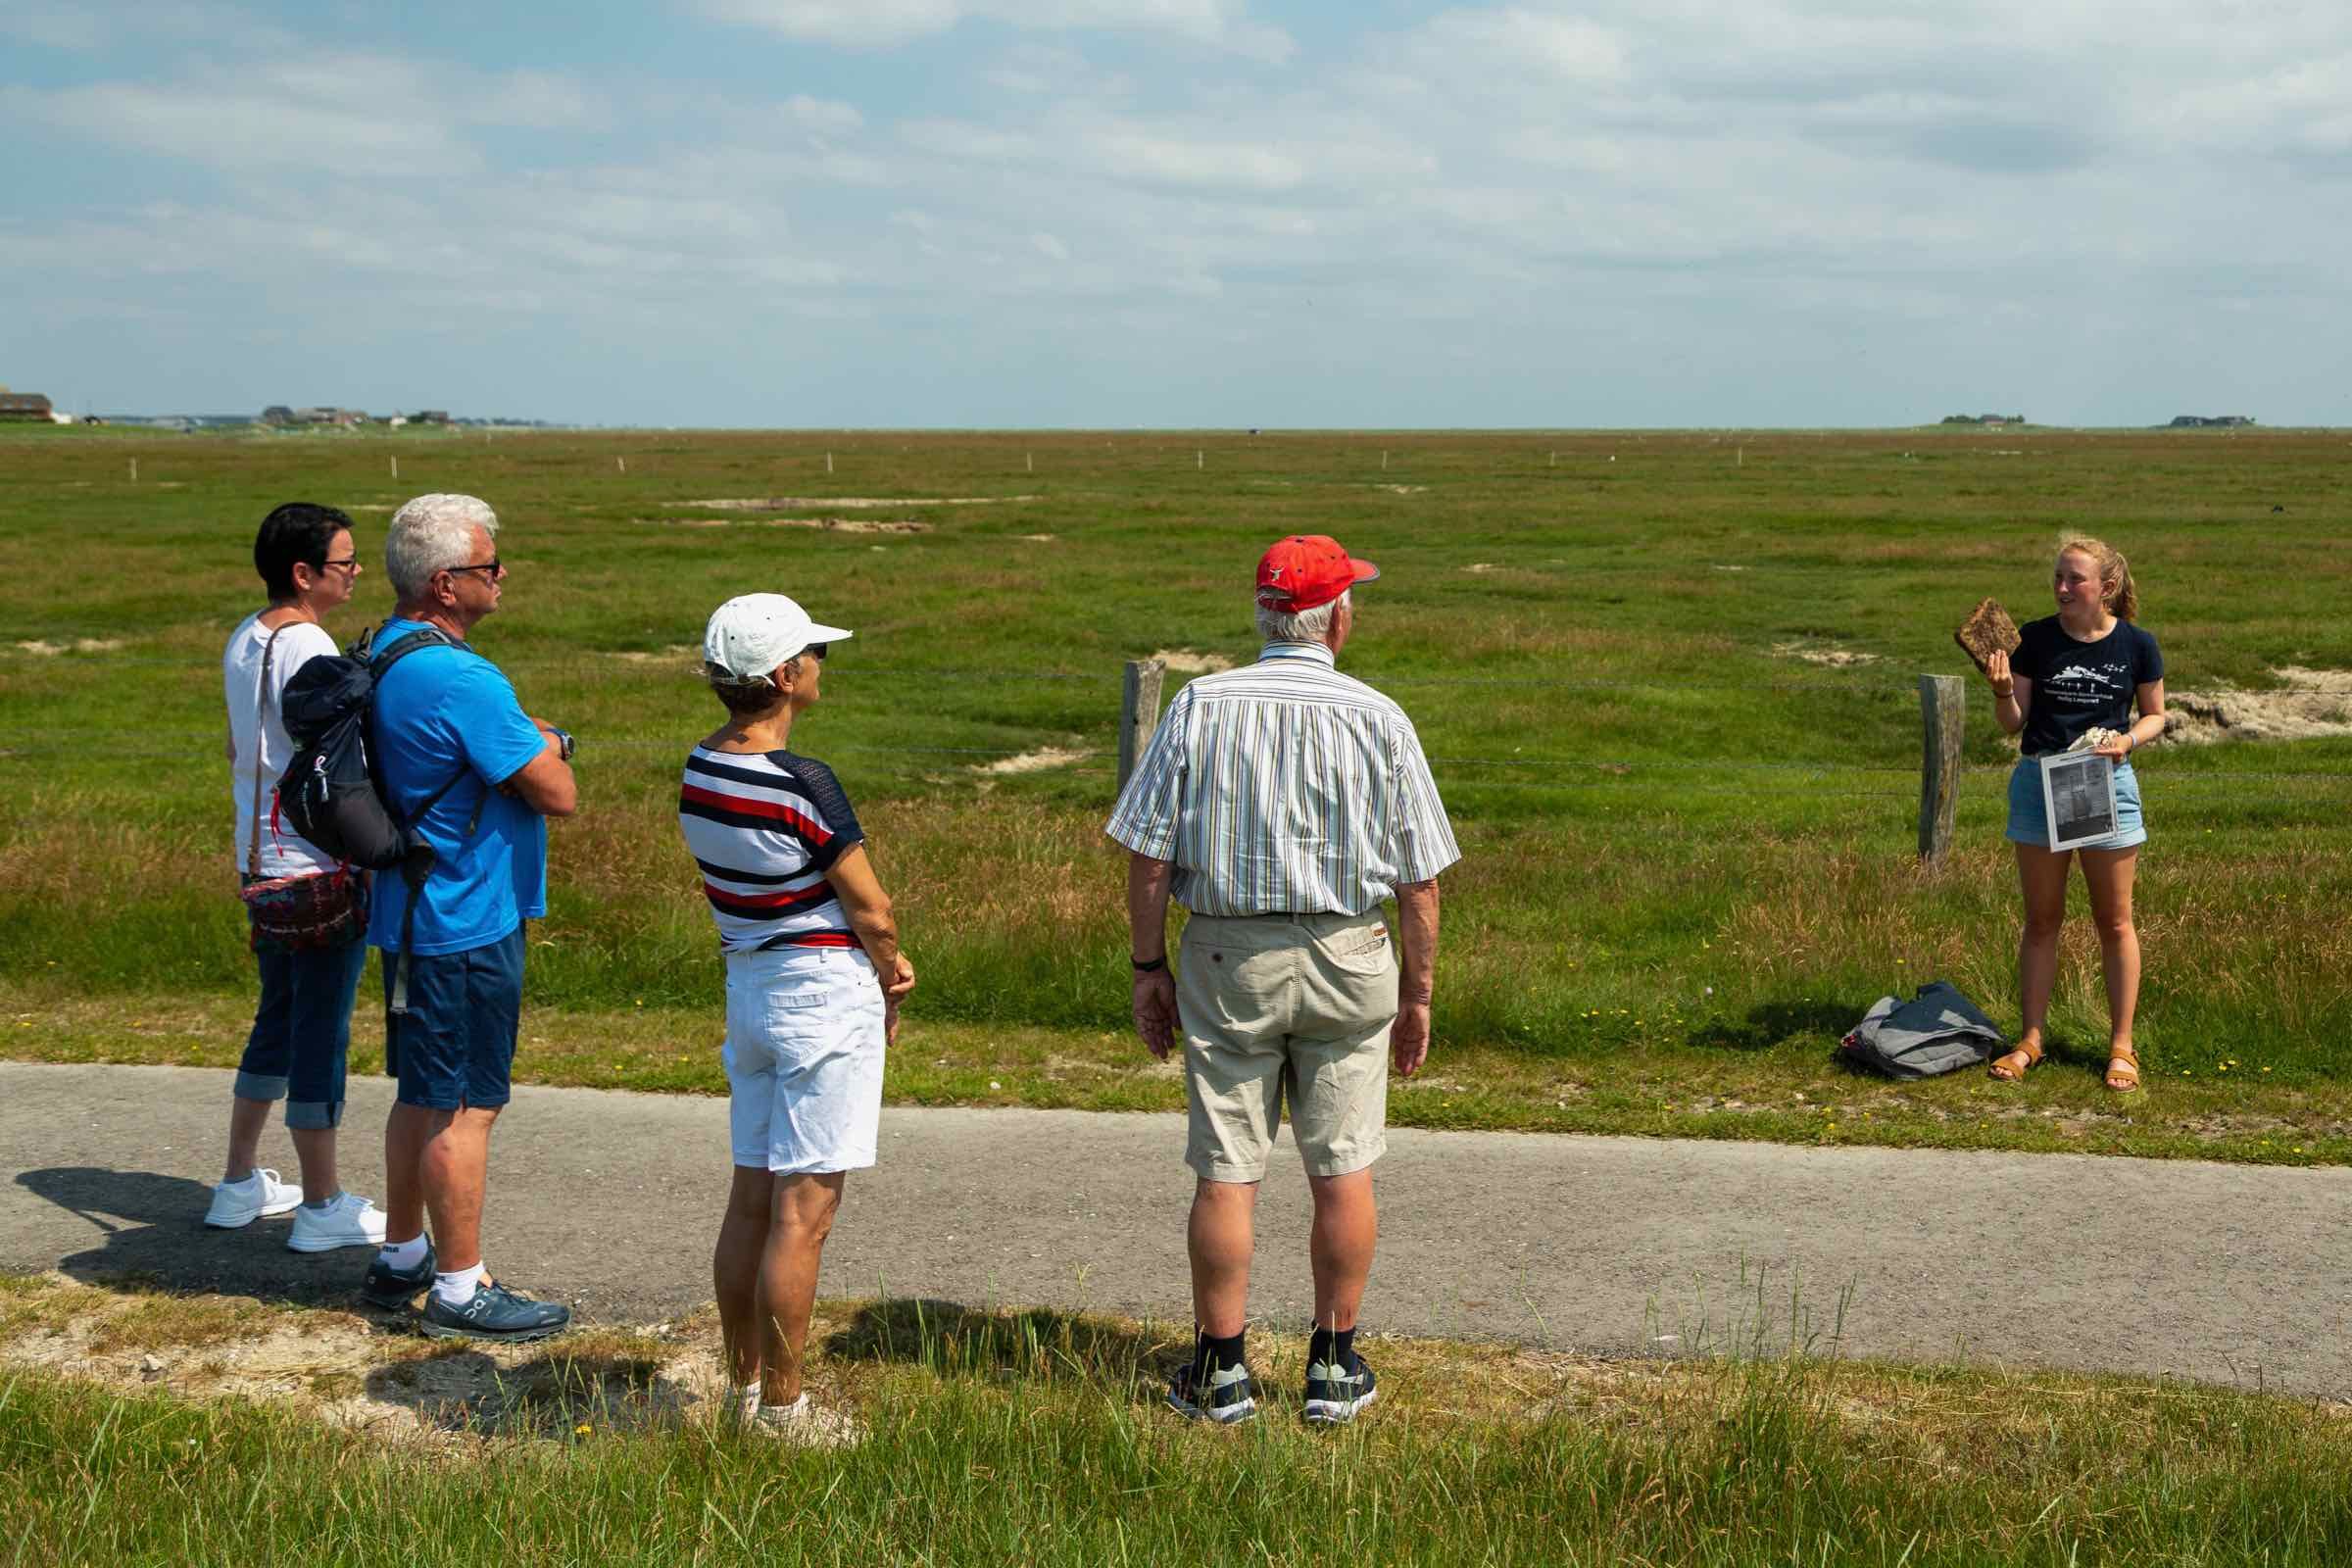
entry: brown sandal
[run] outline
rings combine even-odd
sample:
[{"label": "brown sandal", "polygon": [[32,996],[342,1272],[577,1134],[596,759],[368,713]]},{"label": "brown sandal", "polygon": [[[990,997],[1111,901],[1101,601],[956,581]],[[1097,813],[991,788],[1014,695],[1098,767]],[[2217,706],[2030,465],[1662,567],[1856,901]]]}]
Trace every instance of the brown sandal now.
[{"label": "brown sandal", "polygon": [[[2021,1080],[2025,1072],[2041,1060],[2044,1054],[2037,1043],[2021,1043],[2016,1048],[1993,1060],[1988,1066],[1988,1075],[1996,1080],[2014,1082]],[[2012,1067],[2008,1064],[2022,1059],[2021,1064]]]},{"label": "brown sandal", "polygon": [[2105,1085],[2112,1092],[2122,1094],[2136,1091],[2140,1086],[2139,1065],[2133,1051],[2126,1050],[2112,1052],[2105,1075]]}]

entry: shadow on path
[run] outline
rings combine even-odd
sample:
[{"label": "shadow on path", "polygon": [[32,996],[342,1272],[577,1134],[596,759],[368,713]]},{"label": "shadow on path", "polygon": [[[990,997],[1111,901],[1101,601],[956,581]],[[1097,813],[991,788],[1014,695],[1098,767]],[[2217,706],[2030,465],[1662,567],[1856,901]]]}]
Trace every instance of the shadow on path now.
[{"label": "shadow on path", "polygon": [[291,1216],[265,1218],[236,1231],[214,1230],[201,1223],[212,1197],[209,1185],[185,1178],[90,1166],[54,1166],[21,1172],[16,1184],[88,1222],[98,1244],[61,1257],[55,1266],[70,1277],[86,1284],[139,1283],[179,1291],[225,1292],[287,1304],[347,1306],[368,1263],[366,1248],[315,1254],[294,1253],[285,1247]]}]

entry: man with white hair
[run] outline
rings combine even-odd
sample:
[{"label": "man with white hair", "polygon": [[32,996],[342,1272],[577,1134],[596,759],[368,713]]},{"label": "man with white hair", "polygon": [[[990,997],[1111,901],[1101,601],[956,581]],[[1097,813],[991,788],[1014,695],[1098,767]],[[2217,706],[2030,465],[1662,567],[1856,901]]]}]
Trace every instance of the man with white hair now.
[{"label": "man with white hair", "polygon": [[569,735],[525,713],[505,674],[465,642],[473,625],[500,609],[505,571],[496,552],[497,515],[473,496],[430,493],[408,502],[391,519],[385,550],[398,607],[369,644],[377,654],[412,634],[434,640],[387,666],[373,696],[371,750],[380,786],[394,814],[432,846],[435,861],[414,894],[400,875],[377,876],[368,941],[382,951],[387,1000],[386,1058],[399,1090],[386,1126],[386,1240],[362,1288],[365,1299],[395,1309],[430,1286],[420,1324],[427,1336],[534,1341],[567,1325],[568,1308],[524,1298],[488,1277],[479,1246],[491,1129],[508,1099],[521,996],[525,920],[545,915],[546,817],[571,815],[577,805]]},{"label": "man with white hair", "polygon": [[[1384,1151],[1387,1067],[1410,1077],[1427,1056],[1439,920],[1438,874],[1460,857],[1411,721],[1395,703],[1335,667],[1352,629],[1352,587],[1379,574],[1327,536],[1291,536],[1268,549],[1257,567],[1257,625],[1265,644],[1254,666],[1196,679],[1174,698],[1105,829],[1128,850],[1135,1027],[1149,1051],[1164,1061],[1183,1029],[1189,1110],[1187,1160],[1198,1179],[1187,1231],[1197,1333],[1193,1356],[1172,1380],[1168,1402],[1183,1415],[1231,1423],[1253,1417],[1257,1399],[1244,1351],[1255,1198],[1286,1098],[1314,1202],[1310,1254],[1315,1299],[1302,1415],[1316,1424],[1347,1422],[1376,1397],[1374,1374],[1354,1348],[1355,1324],[1377,1239],[1371,1166]],[[1167,969],[1165,923],[1170,896],[1190,908],[1177,976]],[[1401,971],[1381,907],[1392,895],[1397,900]]]}]

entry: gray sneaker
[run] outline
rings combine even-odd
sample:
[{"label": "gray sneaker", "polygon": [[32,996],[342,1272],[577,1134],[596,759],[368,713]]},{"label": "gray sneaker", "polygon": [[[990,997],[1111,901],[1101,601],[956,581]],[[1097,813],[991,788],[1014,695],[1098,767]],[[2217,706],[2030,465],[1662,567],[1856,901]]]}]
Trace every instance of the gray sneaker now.
[{"label": "gray sneaker", "polygon": [[526,1298],[494,1282],[483,1282],[465,1307],[450,1307],[436,1295],[429,1297],[419,1319],[422,1332],[430,1338],[468,1338],[511,1343],[530,1342],[551,1336],[569,1326],[570,1309],[561,1304]]},{"label": "gray sneaker", "polygon": [[1311,1362],[1307,1369],[1302,1416],[1307,1423],[1318,1425],[1338,1425],[1352,1421],[1358,1412],[1378,1398],[1375,1377],[1368,1363],[1359,1355],[1349,1353],[1347,1365],[1337,1361]]},{"label": "gray sneaker", "polygon": [[428,1287],[434,1280],[436,1257],[429,1239],[423,1256],[414,1268],[405,1270],[394,1269],[383,1262],[380,1253],[371,1260],[359,1294],[366,1303],[386,1310],[399,1310],[406,1307],[418,1292]]},{"label": "gray sneaker", "polygon": [[1167,1396],[1168,1406],[1189,1419],[1203,1419],[1229,1425],[1253,1420],[1257,1413],[1254,1383],[1246,1363],[1223,1369],[1205,1361],[1181,1365],[1171,1379]]}]

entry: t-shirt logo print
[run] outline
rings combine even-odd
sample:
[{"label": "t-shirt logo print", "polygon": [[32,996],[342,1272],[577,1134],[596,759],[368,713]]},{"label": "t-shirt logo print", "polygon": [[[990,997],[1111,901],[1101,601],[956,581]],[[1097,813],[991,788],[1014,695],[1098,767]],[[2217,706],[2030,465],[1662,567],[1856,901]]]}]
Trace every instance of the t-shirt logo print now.
[{"label": "t-shirt logo print", "polygon": [[2101,688],[2122,689],[2118,671],[2112,668],[2101,669],[2074,663],[2056,672],[2050,677],[2052,685],[2072,682],[2084,683]]}]

